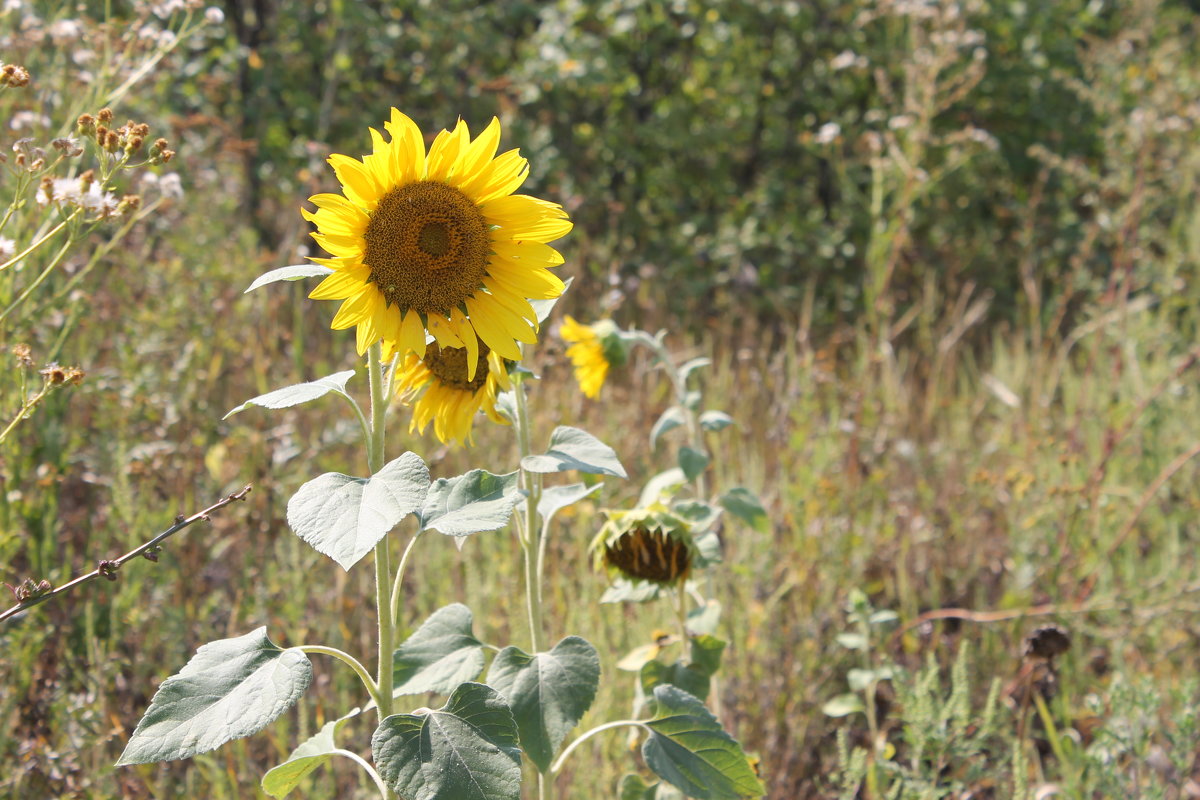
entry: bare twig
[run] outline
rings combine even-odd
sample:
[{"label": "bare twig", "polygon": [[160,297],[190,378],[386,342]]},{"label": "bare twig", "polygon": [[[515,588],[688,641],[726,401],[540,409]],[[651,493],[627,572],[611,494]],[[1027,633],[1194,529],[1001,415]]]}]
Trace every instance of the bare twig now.
[{"label": "bare twig", "polygon": [[171,536],[199,521],[209,521],[211,513],[236,501],[243,500],[251,490],[251,486],[247,484],[244,488],[220,500],[206,508],[188,517],[178,517],[174,525],[143,544],[116,559],[100,559],[97,569],[78,577],[58,587],[23,600],[16,605],[0,614],[0,622],[34,606],[42,603],[102,576],[112,580],[116,579],[118,570],[127,562],[139,557],[145,557],[151,560],[157,560],[157,553],[161,544]]}]

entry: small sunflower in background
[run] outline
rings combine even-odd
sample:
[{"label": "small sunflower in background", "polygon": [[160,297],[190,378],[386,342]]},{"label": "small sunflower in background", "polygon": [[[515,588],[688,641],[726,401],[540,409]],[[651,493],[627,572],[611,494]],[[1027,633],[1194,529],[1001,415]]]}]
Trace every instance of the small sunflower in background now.
[{"label": "small sunflower in background", "polygon": [[476,414],[482,409],[494,422],[508,424],[496,409],[496,398],[499,392],[511,388],[504,359],[486,345],[478,342],[474,349],[443,346],[434,341],[428,344],[422,356],[410,351],[399,366],[395,381],[396,391],[401,401],[413,406],[413,416],[409,430],[421,433],[432,423],[435,435],[445,444],[456,440],[468,445],[472,443],[472,430]]},{"label": "small sunflower in background", "polygon": [[584,394],[589,398],[597,397],[606,379],[610,366],[622,366],[628,358],[628,348],[618,327],[610,320],[602,320],[590,325],[581,324],[569,315],[565,315],[559,334],[569,345],[566,351],[575,368],[575,376]]},{"label": "small sunflower in background", "polygon": [[528,162],[515,149],[496,156],[501,126],[496,118],[472,141],[466,122],[439,133],[426,153],[424,138],[416,123],[394,108],[384,127],[389,139],[371,128],[373,151],[360,160],[336,153],[328,159],[342,187],[342,194],[317,194],[308,199],[318,210],[301,214],[318,227],[312,238],[334,257],[313,260],[335,270],[310,293],[310,298],[344,300],[331,325],[335,330],[357,326],[357,347],[360,354],[376,342],[384,342],[385,357],[410,352],[425,356],[427,332],[442,346],[465,348],[469,353],[468,381],[473,381],[479,341],[506,359],[520,359],[518,341],[534,343],[538,320],[528,300],[558,298],[565,284],[549,270],[563,263],[561,255],[547,244],[570,232],[572,225],[560,205],[515,193],[529,174]]},{"label": "small sunflower in background", "polygon": [[632,580],[642,580],[661,585],[675,585],[686,579],[694,567],[698,566],[702,560],[699,548],[692,535],[690,524],[659,503],[651,507],[626,511],[607,511],[608,520],[590,545],[598,567],[603,566]]}]

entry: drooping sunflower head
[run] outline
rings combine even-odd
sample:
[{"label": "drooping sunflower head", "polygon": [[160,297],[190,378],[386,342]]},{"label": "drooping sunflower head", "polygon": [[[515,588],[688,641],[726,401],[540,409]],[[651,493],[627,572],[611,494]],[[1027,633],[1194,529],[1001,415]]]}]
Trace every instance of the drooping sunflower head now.
[{"label": "drooping sunflower head", "polygon": [[563,263],[561,255],[547,244],[566,234],[573,227],[560,205],[514,193],[528,176],[528,162],[515,149],[496,156],[501,126],[496,118],[472,141],[466,124],[460,120],[453,131],[441,130],[426,153],[424,138],[414,122],[394,108],[384,127],[388,137],[370,128],[373,150],[360,160],[337,154],[328,158],[342,186],[342,194],[317,194],[309,199],[318,209],[301,213],[317,226],[312,238],[333,257],[314,260],[335,270],[310,294],[310,298],[344,300],[332,323],[334,330],[356,327],[359,354],[376,342],[383,342],[385,354],[425,353],[427,332],[443,347],[474,348],[478,339],[506,359],[520,359],[517,341],[534,342],[538,318],[527,300],[557,298],[566,287],[549,269]]},{"label": "drooping sunflower head", "polygon": [[615,323],[610,320],[602,320],[590,325],[583,325],[567,314],[560,330],[560,335],[569,345],[566,352],[575,367],[575,376],[585,396],[592,398],[597,397],[606,379],[610,366],[622,366],[628,358],[628,346]]},{"label": "drooping sunflower head", "polygon": [[413,413],[410,430],[422,433],[432,423],[435,435],[445,444],[456,440],[468,445],[472,443],[472,431],[475,417],[482,409],[494,422],[508,424],[495,408],[497,393],[510,387],[506,363],[492,350],[478,341],[474,349],[438,345],[436,341],[428,344],[423,357],[410,351],[399,367],[395,382],[396,391],[402,402],[412,405]]},{"label": "drooping sunflower head", "polygon": [[699,560],[700,555],[688,523],[660,504],[648,508],[629,511],[607,511],[608,520],[592,543],[591,548],[597,564],[633,580],[642,580],[662,585],[674,585],[686,578]]}]

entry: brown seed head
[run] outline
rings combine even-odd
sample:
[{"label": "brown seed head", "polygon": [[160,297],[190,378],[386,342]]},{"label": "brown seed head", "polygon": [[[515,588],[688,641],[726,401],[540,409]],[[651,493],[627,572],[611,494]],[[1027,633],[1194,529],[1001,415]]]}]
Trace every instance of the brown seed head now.
[{"label": "brown seed head", "polygon": [[90,136],[94,134],[96,126],[96,120],[94,116],[84,112],[77,120],[77,124],[76,129],[79,136]]},{"label": "brown seed head", "polygon": [[95,169],[88,169],[79,176],[79,179],[82,191],[86,192],[94,181],[95,179]]},{"label": "brown seed head", "polygon": [[118,205],[117,210],[118,215],[128,215],[137,211],[141,205],[141,199],[139,195],[133,194],[125,194]]},{"label": "brown seed head", "polygon": [[103,146],[106,151],[113,153],[120,149],[120,137],[115,131],[108,131],[105,136]]},{"label": "brown seed head", "polygon": [[31,347],[26,343],[16,343],[9,349],[18,362],[21,367],[32,367],[34,364]]},{"label": "brown seed head", "polygon": [[125,147],[125,152],[132,155],[142,148],[144,142],[143,138],[135,135],[129,138]]},{"label": "brown seed head", "polygon": [[40,372],[51,386],[56,386],[61,385],[67,381],[67,369],[54,362],[53,362],[44,367]]},{"label": "brown seed head", "polygon": [[6,64],[0,70],[0,86],[18,88],[26,86],[30,80],[30,73],[23,67],[12,64]]},{"label": "brown seed head", "polygon": [[111,109],[106,107],[100,110],[97,115],[99,121],[106,124],[111,122],[113,118],[113,113]]}]

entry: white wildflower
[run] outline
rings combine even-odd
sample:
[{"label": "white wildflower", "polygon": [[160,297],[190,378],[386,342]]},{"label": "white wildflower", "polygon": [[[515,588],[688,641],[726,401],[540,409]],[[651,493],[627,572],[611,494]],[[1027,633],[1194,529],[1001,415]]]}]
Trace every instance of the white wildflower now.
[{"label": "white wildflower", "polygon": [[79,21],[71,19],[62,19],[56,21],[50,25],[47,31],[52,39],[57,43],[63,43],[78,39],[83,35],[83,28]]},{"label": "white wildflower", "polygon": [[116,211],[119,201],[113,193],[101,190],[99,182],[93,182],[88,189],[80,198],[78,205],[90,211],[98,212],[101,217],[107,217]]},{"label": "white wildflower", "polygon": [[15,240],[0,236],[0,259],[7,259],[14,255],[16,245]]},{"label": "white wildflower", "polygon": [[830,68],[834,71],[839,71],[853,67],[865,67],[867,64],[867,59],[863,56],[861,56],[852,51],[847,49],[835,56],[829,63]]},{"label": "white wildflower", "polygon": [[839,124],[835,122],[828,122],[821,126],[814,137],[814,141],[818,144],[824,145],[829,144],[836,140],[841,133],[841,129]]},{"label": "white wildflower", "polygon": [[221,25],[224,21],[225,18],[224,13],[220,8],[213,6],[205,10],[205,19],[208,24],[215,25]]},{"label": "white wildflower", "polygon": [[913,122],[911,116],[904,114],[903,114],[892,117],[888,122],[888,127],[892,130],[902,130],[911,126]]}]

